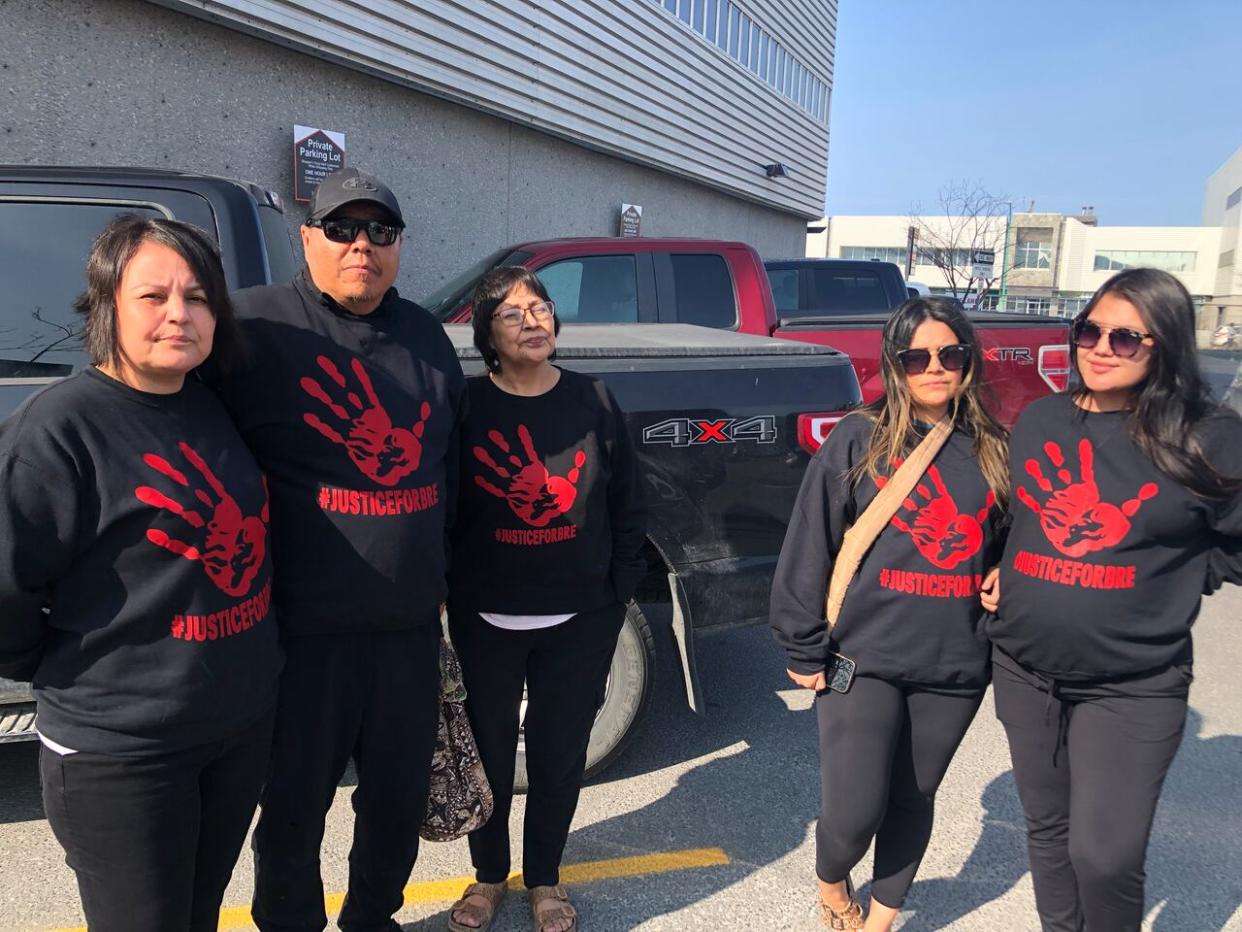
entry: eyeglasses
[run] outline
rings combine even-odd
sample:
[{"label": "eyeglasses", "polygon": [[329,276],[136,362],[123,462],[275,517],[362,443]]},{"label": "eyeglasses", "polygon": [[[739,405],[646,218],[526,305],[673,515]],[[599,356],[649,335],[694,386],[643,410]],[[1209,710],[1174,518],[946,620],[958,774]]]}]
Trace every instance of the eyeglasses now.
[{"label": "eyeglasses", "polygon": [[1088,319],[1076,321],[1072,328],[1073,341],[1077,347],[1088,350],[1094,349],[1102,338],[1106,338],[1112,353],[1119,357],[1130,358],[1136,355],[1144,339],[1151,338],[1151,334],[1134,330],[1130,328],[1102,326]]},{"label": "eyeglasses", "polygon": [[549,300],[531,306],[525,309],[509,305],[500,307],[492,314],[492,318],[499,321],[506,326],[521,327],[524,323],[528,313],[536,323],[544,323],[555,314],[555,303]]},{"label": "eyeglasses", "polygon": [[320,228],[327,239],[335,243],[350,244],[356,240],[359,231],[365,230],[369,241],[375,246],[388,246],[396,242],[402,231],[402,227],[373,220],[365,220],[349,218],[321,219],[307,221],[307,226]]},{"label": "eyeglasses", "polygon": [[919,375],[925,373],[930,364],[933,354],[937,357],[941,366],[947,371],[960,371],[966,369],[970,361],[971,347],[966,344],[951,344],[934,349],[909,349],[896,353],[897,357],[907,375]]}]

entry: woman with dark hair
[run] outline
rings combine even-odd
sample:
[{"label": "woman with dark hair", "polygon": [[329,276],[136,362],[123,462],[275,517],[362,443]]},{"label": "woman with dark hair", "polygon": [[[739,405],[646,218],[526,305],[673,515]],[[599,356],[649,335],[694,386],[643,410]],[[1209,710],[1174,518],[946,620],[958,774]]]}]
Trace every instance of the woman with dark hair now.
[{"label": "woman with dark hair", "polygon": [[190,375],[208,356],[230,358],[238,349],[226,282],[215,245],[201,230],[175,221],[122,216],[110,224],[93,243],[87,266],[87,289],[76,308],[85,316],[85,346],[94,365],[35,394],[0,426],[0,675],[31,681],[37,703],[42,793],[47,818],[77,877],[86,919],[92,931],[215,930],[221,901],[256,805],[265,772],[281,657],[270,602],[266,490],[260,472],[220,403]]},{"label": "woman with dark hair", "polygon": [[523,876],[537,932],[573,932],[577,916],[559,877],[560,862],[583,779],[589,738],[629,602],[643,573],[644,510],[635,459],[621,410],[599,380],[552,365],[560,326],[553,303],[538,278],[523,267],[500,267],[483,276],[473,296],[474,342],[486,363],[487,374],[469,379],[469,415],[462,434],[462,476],[453,537],[448,612],[450,634],[461,661],[467,694],[466,705],[496,806],[490,821],[468,838],[476,879],[450,911],[449,926],[455,932],[487,928],[501,903],[510,869],[509,822],[524,683],[528,694],[524,723],[528,781],[523,842]]},{"label": "woman with dark hair", "polygon": [[[827,928],[889,930],[898,913],[930,840],[935,793],[982,699],[989,677],[989,648],[981,626],[980,581],[1000,555],[1002,517],[1008,486],[1005,433],[980,400],[984,360],[974,328],[956,303],[942,298],[912,298],[897,308],[883,330],[881,364],[885,395],[842,420],[810,461],[790,520],[771,593],[771,625],[787,657],[788,675],[798,686],[815,690],[821,764],[822,808],[816,835],[816,868],[822,917]],[[845,535],[935,423],[945,421],[953,430],[934,460],[864,556],[831,630],[825,620],[825,596]],[[865,920],[848,875],[875,839],[875,859],[870,912]],[[835,683],[825,670],[837,652],[856,663],[852,684]]]},{"label": "woman with dark hair", "polygon": [[1025,812],[1037,910],[1044,930],[1138,931],[1143,916],[1144,858],[1157,799],[1183,732],[1192,667],[1191,630],[1203,593],[1242,576],[1236,557],[1242,545],[1242,421],[1210,400],[1196,357],[1194,301],[1176,278],[1162,271],[1132,268],[1107,280],[1072,325],[1073,363],[1080,387],[1030,404],[1013,430],[1011,468],[1018,503],[999,574],[999,591],[989,586],[984,606],[1000,612],[987,626],[994,650],[994,688],[997,715],[1007,731],[1017,787]]}]

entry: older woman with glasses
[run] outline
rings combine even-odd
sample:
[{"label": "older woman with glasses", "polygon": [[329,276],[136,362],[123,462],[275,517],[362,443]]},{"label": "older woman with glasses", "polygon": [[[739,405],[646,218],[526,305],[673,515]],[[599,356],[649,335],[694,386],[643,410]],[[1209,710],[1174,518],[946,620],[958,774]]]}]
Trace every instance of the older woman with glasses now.
[{"label": "older woman with glasses", "polygon": [[450,912],[449,928],[457,932],[487,928],[504,896],[510,867],[509,820],[524,684],[528,698],[524,725],[529,786],[524,824],[523,875],[537,932],[573,932],[577,916],[559,879],[560,862],[583,779],[589,737],[626,610],[646,565],[639,555],[644,536],[644,511],[634,455],[621,411],[601,381],[552,365],[560,326],[552,300],[537,277],[522,267],[501,267],[483,276],[473,297],[474,342],[487,366],[487,374],[469,379],[470,414],[463,431],[462,472],[450,571],[449,628],[464,671],[468,711],[496,804],[491,821],[468,838],[476,878]]}]

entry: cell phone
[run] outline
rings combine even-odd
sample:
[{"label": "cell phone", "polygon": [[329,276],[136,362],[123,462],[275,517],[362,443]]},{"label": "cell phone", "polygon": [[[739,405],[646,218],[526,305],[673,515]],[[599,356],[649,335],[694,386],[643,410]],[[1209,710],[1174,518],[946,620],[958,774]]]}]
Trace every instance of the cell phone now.
[{"label": "cell phone", "polygon": [[830,653],[825,668],[825,674],[826,688],[842,693],[847,693],[853,681],[856,665],[854,660],[837,653]]}]

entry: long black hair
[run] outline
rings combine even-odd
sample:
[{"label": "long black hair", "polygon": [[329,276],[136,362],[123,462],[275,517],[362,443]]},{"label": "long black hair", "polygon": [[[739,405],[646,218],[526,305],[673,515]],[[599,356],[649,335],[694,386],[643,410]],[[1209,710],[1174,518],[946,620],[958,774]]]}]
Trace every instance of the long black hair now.
[{"label": "long black hair", "polygon": [[[1153,268],[1126,269],[1109,278],[1096,292],[1074,322],[1084,321],[1102,298],[1110,294],[1132,303],[1153,340],[1147,376],[1132,390],[1130,428],[1134,440],[1159,471],[1200,497],[1212,499],[1228,498],[1242,490],[1242,478],[1221,475],[1205,458],[1201,436],[1202,423],[1211,416],[1235,417],[1231,411],[1216,404],[1201,373],[1195,337],[1195,307],[1191,295],[1175,276]],[[1071,356],[1074,372],[1082,386],[1077,346]],[[1085,386],[1074,391],[1078,400],[1091,395]]]},{"label": "long black hair", "polygon": [[987,484],[1003,507],[1009,498],[1008,433],[991,414],[982,397],[984,357],[974,326],[956,301],[941,297],[915,297],[904,302],[896,308],[884,327],[882,337],[881,374],[885,390],[881,397],[863,408],[861,412],[873,422],[872,434],[866,455],[853,470],[852,480],[858,481],[865,475],[875,478],[884,466],[909,455],[923,437],[915,428],[914,404],[898,353],[909,348],[918,327],[926,321],[937,321],[949,326],[959,342],[970,347],[970,356],[958,395],[952,402],[949,414],[955,426],[973,437],[980,466]]}]

